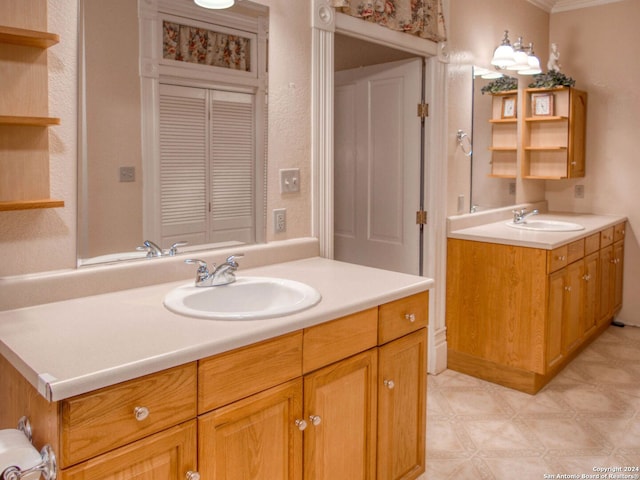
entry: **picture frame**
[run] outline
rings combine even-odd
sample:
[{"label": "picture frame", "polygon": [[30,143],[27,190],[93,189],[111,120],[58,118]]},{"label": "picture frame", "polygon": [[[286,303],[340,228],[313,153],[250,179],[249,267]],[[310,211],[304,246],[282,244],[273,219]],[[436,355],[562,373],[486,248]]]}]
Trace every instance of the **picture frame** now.
[{"label": "picture frame", "polygon": [[506,96],[508,97],[503,97],[502,101],[501,118],[504,119],[512,119],[517,118],[517,102],[515,96]]},{"label": "picture frame", "polygon": [[531,99],[532,103],[531,106],[532,116],[538,117],[541,116],[554,116],[554,95],[551,93],[536,93],[531,95]]}]

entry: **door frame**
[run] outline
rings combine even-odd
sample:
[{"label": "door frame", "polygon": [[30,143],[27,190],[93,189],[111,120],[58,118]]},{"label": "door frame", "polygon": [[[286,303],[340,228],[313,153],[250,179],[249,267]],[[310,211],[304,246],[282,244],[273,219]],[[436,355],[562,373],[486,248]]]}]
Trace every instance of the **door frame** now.
[{"label": "door frame", "polygon": [[430,106],[430,117],[426,120],[425,149],[425,209],[429,214],[429,221],[425,229],[423,273],[436,281],[430,293],[429,352],[428,372],[438,373],[446,368],[447,353],[445,315],[446,255],[446,199],[447,172],[446,167],[447,151],[446,147],[447,123],[446,101],[447,95],[445,44],[440,44],[395,31],[336,12],[328,0],[312,0],[312,200],[312,235],[319,239],[320,255],[327,258],[333,258],[334,213],[333,194],[334,157],[334,36],[336,32],[411,52],[426,59],[426,101]]}]

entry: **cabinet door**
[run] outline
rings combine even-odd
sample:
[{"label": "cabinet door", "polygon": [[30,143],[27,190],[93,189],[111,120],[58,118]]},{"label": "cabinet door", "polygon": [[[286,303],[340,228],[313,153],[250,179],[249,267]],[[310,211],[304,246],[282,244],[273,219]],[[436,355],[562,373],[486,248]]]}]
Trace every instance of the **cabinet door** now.
[{"label": "cabinet door", "polygon": [[304,376],[304,403],[305,419],[310,423],[304,434],[304,479],[309,480],[362,480],[375,478],[376,459],[377,349],[374,348]]},{"label": "cabinet door", "polygon": [[612,263],[614,271],[612,277],[613,277],[612,300],[612,314],[616,314],[622,305],[623,270],[624,258],[624,242],[616,242],[613,247],[613,254]]},{"label": "cabinet door", "polygon": [[584,336],[589,336],[595,329],[597,325],[600,293],[599,288],[599,253],[596,252],[584,258],[583,293],[583,303],[584,307],[583,320],[583,327],[582,332]]},{"label": "cabinet door", "polygon": [[584,271],[584,261],[577,261],[567,266],[565,270],[565,279],[563,303],[563,350],[565,355],[574,350],[580,344],[582,339],[583,317],[583,297],[582,290]]},{"label": "cabinet door", "polygon": [[379,347],[378,404],[378,478],[387,480],[416,479],[425,469],[426,386],[427,342],[426,328]]},{"label": "cabinet door", "polygon": [[613,310],[611,288],[611,281],[613,269],[613,246],[609,246],[600,250],[600,277],[599,281],[600,287],[600,297],[599,320],[600,324],[605,323],[610,320]]},{"label": "cabinet door", "polygon": [[302,379],[297,379],[236,402],[199,417],[198,422],[198,448],[201,478],[208,480],[266,479],[273,480],[298,480],[302,478],[302,433],[295,420],[301,420],[302,410]]},{"label": "cabinet door", "polygon": [[196,422],[193,420],[184,424],[169,429],[97,457],[70,468],[61,470],[59,480],[185,480],[189,471],[196,471]]},{"label": "cabinet door", "polygon": [[565,281],[563,269],[549,275],[549,292],[547,309],[546,352],[546,359],[547,369],[552,367],[563,358],[562,338],[563,308],[563,302]]}]

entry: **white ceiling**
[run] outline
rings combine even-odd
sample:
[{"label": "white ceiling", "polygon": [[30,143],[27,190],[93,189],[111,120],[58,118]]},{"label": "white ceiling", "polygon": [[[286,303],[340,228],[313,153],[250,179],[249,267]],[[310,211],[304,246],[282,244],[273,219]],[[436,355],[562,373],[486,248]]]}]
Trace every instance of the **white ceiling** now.
[{"label": "white ceiling", "polygon": [[548,12],[554,13],[571,10],[596,6],[620,1],[622,0],[527,0],[531,3],[539,7]]}]

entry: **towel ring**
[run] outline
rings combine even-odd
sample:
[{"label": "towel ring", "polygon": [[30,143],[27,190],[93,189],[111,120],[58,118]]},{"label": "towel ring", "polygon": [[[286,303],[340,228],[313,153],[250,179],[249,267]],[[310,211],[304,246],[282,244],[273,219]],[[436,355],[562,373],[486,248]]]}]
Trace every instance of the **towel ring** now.
[{"label": "towel ring", "polygon": [[[472,154],[472,144],[469,135],[462,130],[458,129],[456,136],[457,142],[465,156],[470,157]],[[464,149],[466,144],[466,150]],[[466,139],[466,142],[463,141]]]}]

